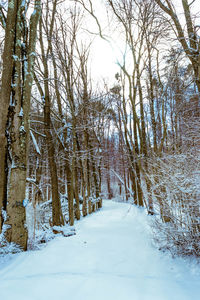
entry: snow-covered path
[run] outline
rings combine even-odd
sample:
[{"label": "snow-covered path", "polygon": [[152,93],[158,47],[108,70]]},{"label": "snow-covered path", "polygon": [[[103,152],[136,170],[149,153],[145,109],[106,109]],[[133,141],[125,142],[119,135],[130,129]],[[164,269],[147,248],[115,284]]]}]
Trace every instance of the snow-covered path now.
[{"label": "snow-covered path", "polygon": [[0,260],[0,300],[6,300],[79,300],[185,300],[200,299],[200,273],[198,267],[192,269],[180,259],[173,259],[152,247],[147,224],[147,218],[143,211],[127,204],[104,201],[103,209],[87,217],[76,224],[77,235],[66,238],[58,236],[41,250],[18,254],[14,255],[10,261],[2,265]]}]

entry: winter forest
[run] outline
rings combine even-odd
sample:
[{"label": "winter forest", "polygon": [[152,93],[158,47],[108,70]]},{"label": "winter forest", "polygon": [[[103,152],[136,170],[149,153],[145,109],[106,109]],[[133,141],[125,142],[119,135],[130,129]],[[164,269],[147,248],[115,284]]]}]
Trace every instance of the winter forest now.
[{"label": "winter forest", "polygon": [[[197,299],[200,291],[200,270],[199,266],[200,246],[200,40],[200,4],[197,0],[0,0],[0,229],[0,282],[0,300],[21,299],[54,299],[51,285],[66,286],[66,295],[62,287],[54,295],[73,300],[107,299],[114,300],[142,300]],[[50,273],[49,263],[63,276],[60,280],[52,274],[37,292],[31,286],[43,279],[34,275],[44,262],[43,272]],[[29,281],[27,289],[31,290],[30,297],[17,288],[18,284],[23,289],[25,273]],[[83,283],[82,272],[86,269],[89,283]],[[162,276],[165,268],[167,277],[160,282],[156,278]],[[11,278],[16,289],[8,292]],[[146,295],[139,292],[139,285],[142,291],[147,281]],[[68,281],[64,275],[70,268],[70,273]],[[136,268],[141,279],[134,278]],[[113,279],[106,279],[112,270]],[[79,295],[77,288],[80,284],[82,289]],[[189,261],[193,266],[193,271],[188,267]],[[115,294],[110,287],[115,284]],[[19,275],[23,282],[14,278]]]}]

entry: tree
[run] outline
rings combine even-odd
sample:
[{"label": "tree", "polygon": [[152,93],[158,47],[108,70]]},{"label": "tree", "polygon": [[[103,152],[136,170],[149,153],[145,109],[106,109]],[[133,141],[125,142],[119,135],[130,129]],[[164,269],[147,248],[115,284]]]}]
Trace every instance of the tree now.
[{"label": "tree", "polygon": [[[3,57],[3,67],[1,93],[0,127],[1,143],[1,163],[0,196],[0,205],[7,211],[7,218],[3,222],[7,225],[5,234],[8,242],[13,242],[19,245],[25,250],[27,246],[27,231],[25,225],[25,200],[27,165],[27,161],[29,138],[29,117],[31,92],[33,77],[33,68],[35,57],[35,49],[37,34],[37,25],[39,20],[41,9],[41,1],[37,0],[34,1],[34,10],[31,15],[28,26],[27,18],[27,14],[29,6],[29,1],[14,1],[10,0],[8,4],[8,9],[6,21],[6,27],[4,48]],[[9,167],[9,172],[5,170]]]},{"label": "tree", "polygon": [[166,0],[163,2],[159,0],[154,0],[159,6],[170,18],[171,24],[178,40],[182,47],[186,55],[190,61],[194,72],[195,80],[199,94],[200,92],[200,40],[198,34],[199,26],[195,24],[195,17],[192,13],[192,8],[191,10],[192,4],[196,1],[192,1],[189,5],[188,0],[182,0],[182,7],[184,12],[185,22],[184,26],[181,23],[181,21],[177,14],[174,6],[171,0]]},{"label": "tree", "polygon": [[[47,12],[44,18],[44,14],[40,20],[39,28],[40,30],[40,35],[39,39],[41,51],[41,59],[43,66],[43,76],[44,74],[43,90],[38,80],[36,78],[36,82],[42,99],[44,99],[44,118],[46,141],[49,167],[50,171],[51,184],[52,196],[52,226],[59,226],[64,225],[64,221],[62,213],[59,192],[57,167],[55,159],[55,150],[52,133],[51,106],[51,98],[49,84],[49,76],[48,57],[51,52],[51,39],[52,39],[55,20],[55,17],[57,5],[57,1],[53,1],[52,7],[51,18],[48,11],[49,8],[50,2],[47,0],[46,5]],[[43,34],[43,28],[45,29],[47,41],[47,49],[45,49],[45,44]]]}]

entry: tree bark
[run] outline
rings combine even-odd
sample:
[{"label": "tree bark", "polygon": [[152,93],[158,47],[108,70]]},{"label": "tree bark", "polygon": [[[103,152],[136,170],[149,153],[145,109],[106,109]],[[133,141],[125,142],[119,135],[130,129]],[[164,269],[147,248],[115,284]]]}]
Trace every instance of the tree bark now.
[{"label": "tree bark", "polygon": [[13,53],[15,38],[16,16],[17,14],[18,6],[16,1],[14,1],[14,6],[12,5],[13,1],[9,0],[8,4],[8,8],[6,24],[5,38],[3,54],[3,64],[2,77],[0,97],[0,104],[1,102],[0,109],[0,154],[1,152],[0,159],[0,234],[2,227],[3,222],[2,213],[2,209],[5,209],[5,201],[7,202],[6,196],[7,194],[7,187],[6,164],[7,158],[6,156],[7,148],[6,127],[8,115],[8,110],[10,101],[11,89],[11,85],[13,70],[14,62],[13,57]]},{"label": "tree bark", "polygon": [[[10,146],[9,150],[11,154],[12,164],[10,170],[7,184],[8,188],[7,194],[8,196],[7,209],[7,218],[5,224],[8,225],[5,235],[8,242],[13,242],[19,245],[23,250],[27,250],[27,231],[25,223],[26,219],[25,210],[25,205],[26,201],[25,197],[26,189],[27,163],[29,136],[29,121],[30,103],[32,83],[33,74],[34,54],[37,35],[37,26],[40,15],[40,1],[35,0],[34,9],[34,13],[31,15],[29,28],[28,29],[24,13],[26,3],[22,3],[22,1],[18,1],[17,6],[14,34],[15,35],[13,49],[14,58],[12,80],[13,88],[10,92],[10,112],[9,117],[10,133]],[[19,41],[23,40],[23,46]]]}]

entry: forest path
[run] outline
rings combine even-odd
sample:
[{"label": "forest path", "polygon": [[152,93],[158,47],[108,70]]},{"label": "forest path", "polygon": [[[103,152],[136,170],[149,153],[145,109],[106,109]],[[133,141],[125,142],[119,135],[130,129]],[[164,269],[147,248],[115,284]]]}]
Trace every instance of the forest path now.
[{"label": "forest path", "polygon": [[193,268],[181,259],[172,259],[166,254],[161,253],[151,245],[151,236],[149,232],[148,219],[144,211],[124,203],[118,203],[110,201],[104,201],[102,209],[75,224],[77,235],[66,238],[58,236],[40,251],[32,251],[15,255],[5,264],[0,266],[0,300],[7,300],[101,300],[184,300],[199,299],[200,289],[200,276],[199,267],[194,264]]}]

